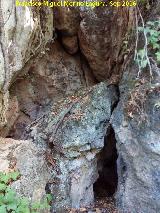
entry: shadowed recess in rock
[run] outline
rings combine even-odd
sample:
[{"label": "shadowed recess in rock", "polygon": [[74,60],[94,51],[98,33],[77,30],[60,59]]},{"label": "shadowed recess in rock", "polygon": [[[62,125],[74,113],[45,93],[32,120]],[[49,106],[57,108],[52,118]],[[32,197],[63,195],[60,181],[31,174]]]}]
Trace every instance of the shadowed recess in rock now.
[{"label": "shadowed recess in rock", "polygon": [[95,183],[94,186],[94,190],[95,198],[98,197],[109,197],[113,195],[116,191],[118,182],[117,167],[117,163],[116,165],[117,155],[115,134],[114,131],[112,127],[110,127],[104,139],[104,147],[101,152],[97,155],[97,167],[99,175],[99,177]]}]

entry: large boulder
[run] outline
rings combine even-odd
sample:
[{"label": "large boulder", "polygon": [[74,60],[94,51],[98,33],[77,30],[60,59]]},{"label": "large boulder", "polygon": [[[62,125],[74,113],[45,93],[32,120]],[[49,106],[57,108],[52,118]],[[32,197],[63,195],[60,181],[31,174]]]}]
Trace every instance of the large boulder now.
[{"label": "large boulder", "polygon": [[54,10],[55,27],[62,35],[67,36],[73,36],[77,35],[78,29],[79,29],[80,17],[78,9],[73,7],[55,7]]},{"label": "large boulder", "polygon": [[76,94],[70,96],[62,101],[57,103],[49,112],[31,126],[31,138],[38,143],[48,143],[48,145],[52,150],[52,158],[56,160],[56,165],[53,171],[53,180],[49,186],[50,190],[54,196],[53,205],[53,212],[64,212],[66,207],[78,208],[93,203],[94,198],[93,189],[93,185],[98,177],[97,160],[96,155],[100,152],[104,145],[104,139],[111,115],[112,108],[117,100],[116,88],[112,86],[107,87],[106,83],[102,83],[85,90],[80,91]]},{"label": "large boulder", "polygon": [[45,49],[45,45],[48,41],[52,39],[53,31],[53,15],[52,10],[48,7],[39,8],[23,6],[23,7],[16,5],[16,1],[9,0],[7,1],[1,1],[0,16],[1,16],[0,25],[0,87],[0,126],[4,126],[7,122],[6,116],[8,107],[9,106],[8,102],[9,96],[8,90],[12,82],[17,75],[28,61],[36,54],[41,51]]},{"label": "large boulder", "polygon": [[54,18],[55,28],[58,30],[60,38],[62,39],[62,43],[66,51],[71,54],[75,54],[78,50],[78,41],[77,37],[80,21],[80,16],[78,8],[74,7],[55,7],[54,10]]},{"label": "large boulder", "polygon": [[[110,7],[107,1],[108,6],[104,7],[71,7],[60,7],[54,8],[55,27],[58,31],[61,38],[62,36],[62,43],[67,51],[72,54],[76,52],[79,43],[81,52],[85,56],[94,75],[98,81],[102,81],[108,79],[112,76],[114,79],[116,75],[117,80],[118,82],[118,77],[121,73],[121,67],[124,61],[125,56],[128,50],[127,43],[128,45],[129,36],[128,32],[130,31],[133,26],[134,22],[134,7],[121,7],[117,8],[113,7]],[[77,40],[76,35],[78,38],[78,43]]]},{"label": "large boulder", "polygon": [[105,79],[109,79],[111,76],[120,75],[121,69],[127,49],[126,43],[123,41],[127,42],[129,37],[127,35],[128,31],[133,27],[133,8],[119,7],[118,9],[114,7],[108,7],[100,7],[94,8],[88,7],[84,8],[80,8],[81,21],[78,35],[79,39],[80,48],[82,52],[85,56],[97,80],[102,81]]},{"label": "large boulder", "polygon": [[121,95],[121,99],[114,113],[111,121],[114,129],[117,141],[118,161],[117,165],[118,171],[118,188],[116,196],[117,204],[118,208],[123,211],[135,213],[138,212],[148,213],[150,212],[155,213],[160,211],[160,164],[160,101],[160,84],[155,82],[151,84],[147,79],[143,78],[139,80],[136,80],[136,71],[138,72],[135,66],[132,66],[130,73],[126,72],[123,77],[120,87]]}]

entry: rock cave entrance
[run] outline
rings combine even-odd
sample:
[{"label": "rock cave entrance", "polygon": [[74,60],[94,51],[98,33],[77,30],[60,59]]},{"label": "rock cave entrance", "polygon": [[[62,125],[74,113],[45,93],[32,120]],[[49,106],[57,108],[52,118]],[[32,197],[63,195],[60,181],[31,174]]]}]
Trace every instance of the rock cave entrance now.
[{"label": "rock cave entrance", "polygon": [[94,194],[95,198],[112,197],[113,195],[116,191],[118,182],[117,167],[117,163],[116,163],[118,155],[117,153],[116,146],[116,142],[115,135],[114,131],[112,127],[109,127],[106,135],[104,139],[104,147],[97,157],[97,167],[99,175],[99,177],[93,186]]}]

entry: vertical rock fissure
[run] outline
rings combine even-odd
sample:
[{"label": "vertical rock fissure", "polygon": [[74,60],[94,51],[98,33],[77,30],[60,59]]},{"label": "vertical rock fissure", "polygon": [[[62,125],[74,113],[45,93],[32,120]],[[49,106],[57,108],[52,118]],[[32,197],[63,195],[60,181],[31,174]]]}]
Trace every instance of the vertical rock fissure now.
[{"label": "vertical rock fissure", "polygon": [[95,198],[100,197],[108,197],[113,196],[113,195],[116,191],[118,182],[117,167],[117,163],[116,163],[118,155],[117,153],[116,144],[115,134],[113,129],[112,126],[109,126],[106,135],[104,139],[104,147],[101,152],[97,155],[97,168],[99,176],[99,177],[95,183],[94,184],[93,189],[94,187],[94,192]]},{"label": "vertical rock fissure", "polygon": [[[97,180],[94,184],[93,187],[95,199],[107,197],[113,197],[117,190],[118,182],[117,163],[118,158],[118,154],[116,146],[117,141],[116,140],[115,133],[114,129],[111,124],[110,124],[107,130],[106,134],[104,138],[104,146],[100,153],[97,156],[97,168],[98,174],[99,176]],[[117,100],[112,106],[111,112],[113,113],[117,106],[120,100],[120,94],[119,87],[117,84],[116,89],[116,90],[118,98]]]}]

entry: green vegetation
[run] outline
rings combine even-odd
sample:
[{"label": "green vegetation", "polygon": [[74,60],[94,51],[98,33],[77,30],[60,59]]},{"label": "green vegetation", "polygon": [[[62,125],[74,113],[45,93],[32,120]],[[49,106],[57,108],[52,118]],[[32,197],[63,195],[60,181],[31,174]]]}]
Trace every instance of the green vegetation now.
[{"label": "green vegetation", "polygon": [[[147,42],[143,48],[137,51],[136,60],[140,68],[141,69],[146,68],[149,62],[149,58],[152,57],[152,61],[153,60],[158,64],[160,64],[160,21],[156,20],[158,21],[150,21],[146,23],[145,27],[138,27],[138,32],[142,32],[146,38],[144,39],[148,41]],[[146,52],[146,50],[147,51],[147,55]],[[147,47],[147,50],[146,49]]]},{"label": "green vegetation", "polygon": [[51,195],[48,194],[41,204],[40,202],[39,202],[31,204],[30,203],[28,199],[24,197],[21,198],[17,196],[13,189],[11,189],[10,184],[14,181],[16,181],[19,177],[20,179],[20,174],[18,171],[14,171],[16,172],[4,173],[0,172],[0,213],[37,213],[41,211],[42,210],[51,208],[49,204],[51,200]]}]

